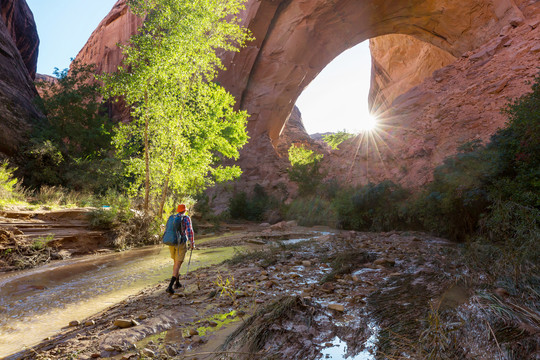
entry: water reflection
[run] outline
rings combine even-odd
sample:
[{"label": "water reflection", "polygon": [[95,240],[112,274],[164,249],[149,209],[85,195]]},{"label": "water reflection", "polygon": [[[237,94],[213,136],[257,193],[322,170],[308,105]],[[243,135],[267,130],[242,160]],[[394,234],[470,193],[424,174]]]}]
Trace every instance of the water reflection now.
[{"label": "water reflection", "polygon": [[[168,248],[159,246],[99,256],[91,256],[49,264],[40,268],[14,273],[0,274],[0,357],[11,354],[38,343],[43,339],[55,334],[73,320],[82,320],[138,292],[147,286],[163,281],[170,277],[172,265]],[[202,266],[218,263],[233,255],[233,248],[216,248],[206,251],[195,251],[191,260],[190,271]],[[187,266],[183,266],[184,274]]]}]

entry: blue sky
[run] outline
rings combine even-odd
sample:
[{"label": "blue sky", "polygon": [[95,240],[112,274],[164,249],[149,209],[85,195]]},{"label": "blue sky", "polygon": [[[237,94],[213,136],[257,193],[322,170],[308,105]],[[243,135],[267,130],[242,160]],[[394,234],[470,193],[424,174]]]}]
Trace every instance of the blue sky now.
[{"label": "blue sky", "polygon": [[[367,102],[369,90],[371,63],[368,43],[367,41],[343,53],[330,63],[304,91],[296,102],[302,113],[305,126],[308,133],[333,132],[345,129],[350,132],[357,132],[363,119],[368,118]],[[69,67],[70,59],[75,57],[82,48],[96,27],[112,8],[117,0],[27,0],[36,21],[40,42],[38,65],[38,73],[52,75],[55,67],[62,69]]]},{"label": "blue sky", "polygon": [[69,67],[70,59],[75,57],[82,48],[99,23],[111,10],[117,0],[26,0],[33,13],[37,26],[40,42],[38,62],[38,73],[52,75],[55,67],[62,69]]}]

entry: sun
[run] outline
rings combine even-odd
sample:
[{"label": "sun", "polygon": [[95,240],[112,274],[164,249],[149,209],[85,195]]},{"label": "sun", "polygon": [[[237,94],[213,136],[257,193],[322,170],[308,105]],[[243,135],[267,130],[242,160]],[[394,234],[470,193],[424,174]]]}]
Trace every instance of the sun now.
[{"label": "sun", "polygon": [[378,122],[377,118],[370,114],[368,115],[367,115],[361,119],[360,120],[358,124],[358,130],[361,132],[369,132],[373,131],[377,128]]}]

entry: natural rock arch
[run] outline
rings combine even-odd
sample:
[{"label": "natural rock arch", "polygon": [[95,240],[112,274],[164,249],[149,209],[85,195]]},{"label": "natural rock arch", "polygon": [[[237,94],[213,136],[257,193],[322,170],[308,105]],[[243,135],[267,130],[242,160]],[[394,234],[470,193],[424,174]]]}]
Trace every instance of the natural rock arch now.
[{"label": "natural rock arch", "polygon": [[[411,35],[457,56],[486,42],[512,21],[519,21],[522,15],[514,0],[289,0],[249,0],[241,17],[243,22],[253,33],[255,40],[239,53],[223,54],[223,58],[228,70],[220,75],[219,80],[237,99],[239,106],[251,114],[248,130],[252,139],[267,134],[275,142],[292,110],[297,97],[327,64],[343,51],[365,40],[382,35],[397,33]],[[126,0],[119,0],[110,13],[100,24],[76,59],[98,65],[98,70],[113,71],[121,60],[121,52],[115,45],[120,42],[125,42],[136,30],[141,21],[128,11]]]},{"label": "natural rock arch", "polygon": [[343,51],[367,39],[391,33],[407,34],[434,45],[456,56],[476,48],[497,34],[505,25],[522,20],[521,12],[513,1],[509,0],[440,0],[436,1],[404,0],[385,1],[373,0],[308,0],[252,1],[248,3],[243,19],[256,38],[255,42],[237,54],[229,54],[225,56],[228,71],[220,75],[220,81],[236,96],[241,108],[246,109],[251,116],[248,129],[253,139],[265,133],[275,142],[292,110],[296,100],[303,90],[327,64]]}]

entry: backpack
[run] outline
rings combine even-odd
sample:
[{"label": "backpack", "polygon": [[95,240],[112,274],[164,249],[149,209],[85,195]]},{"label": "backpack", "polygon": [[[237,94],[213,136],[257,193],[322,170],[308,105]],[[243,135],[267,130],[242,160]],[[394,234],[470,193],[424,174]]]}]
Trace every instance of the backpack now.
[{"label": "backpack", "polygon": [[177,246],[179,243],[184,245],[187,241],[187,235],[186,237],[183,221],[185,215],[176,214],[170,216],[167,221],[164,234],[163,235],[162,240],[164,244],[172,246]]}]

